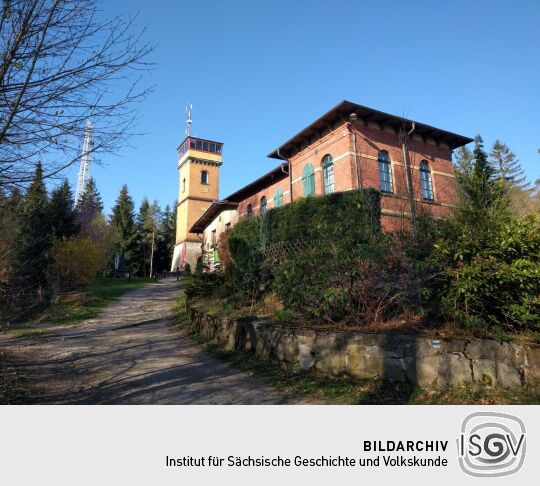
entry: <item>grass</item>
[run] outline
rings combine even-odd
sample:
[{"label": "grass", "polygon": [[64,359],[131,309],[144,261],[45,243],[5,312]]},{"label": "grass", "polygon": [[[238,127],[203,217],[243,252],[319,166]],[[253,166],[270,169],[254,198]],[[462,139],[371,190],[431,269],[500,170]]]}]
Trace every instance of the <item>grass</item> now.
[{"label": "grass", "polygon": [[538,390],[522,389],[510,390],[478,384],[468,386],[454,387],[449,386],[433,388],[428,390],[406,383],[392,383],[379,380],[356,380],[345,378],[334,378],[324,377],[311,372],[304,372],[285,369],[277,362],[261,358],[253,353],[242,351],[226,351],[204,341],[194,326],[190,324],[185,311],[185,297],[181,296],[176,303],[177,324],[188,331],[194,340],[203,346],[217,358],[230,363],[233,367],[249,372],[259,380],[274,387],[285,395],[314,403],[347,404],[475,404],[480,405],[503,404],[540,404],[540,394]]},{"label": "grass", "polygon": [[67,325],[76,324],[88,319],[95,317],[102,311],[104,307],[128,291],[156,282],[148,278],[132,278],[131,280],[125,279],[98,279],[82,289],[60,295],[55,303],[45,306],[39,306],[26,313],[14,317],[13,321],[7,326],[12,334],[18,337],[31,337],[48,331],[42,325]]}]

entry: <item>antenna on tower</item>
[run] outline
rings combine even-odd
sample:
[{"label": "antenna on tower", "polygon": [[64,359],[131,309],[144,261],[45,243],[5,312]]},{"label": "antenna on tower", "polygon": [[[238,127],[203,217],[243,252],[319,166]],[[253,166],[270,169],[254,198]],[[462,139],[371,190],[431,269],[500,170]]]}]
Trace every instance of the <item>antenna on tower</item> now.
[{"label": "antenna on tower", "polygon": [[192,104],[188,103],[186,107],[186,121],[187,125],[186,130],[186,136],[190,136],[192,120]]},{"label": "antenna on tower", "polygon": [[92,154],[91,152],[93,144],[92,137],[93,127],[90,121],[86,126],[85,134],[84,138],[79,172],[78,175],[78,179],[74,204],[74,209],[78,206],[84,193],[89,176],[89,171]]}]

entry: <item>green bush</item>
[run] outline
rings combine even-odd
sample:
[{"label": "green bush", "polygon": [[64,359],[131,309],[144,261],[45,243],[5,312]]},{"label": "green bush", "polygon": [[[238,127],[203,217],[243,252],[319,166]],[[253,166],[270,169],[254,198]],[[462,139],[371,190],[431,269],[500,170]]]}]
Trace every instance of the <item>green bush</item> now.
[{"label": "green bush", "polygon": [[[316,241],[322,238],[341,238],[343,234],[349,232],[356,234],[368,231],[380,231],[380,192],[374,189],[362,189],[336,193],[325,196],[302,198],[290,204],[274,209],[258,217],[245,219],[236,225],[231,232],[231,236],[243,239],[247,244],[259,249],[263,249],[275,243],[299,241]],[[233,251],[230,256],[234,259]]]},{"label": "green bush", "polygon": [[223,275],[216,273],[195,273],[188,278],[185,285],[185,294],[188,298],[210,296],[223,285]]},{"label": "green bush", "polygon": [[[332,322],[345,319],[356,321],[369,317],[380,317],[392,307],[386,300],[397,300],[393,294],[391,279],[384,280],[383,284],[375,285],[371,277],[381,273],[380,268],[388,253],[389,238],[380,231],[380,193],[373,188],[332,194],[327,196],[304,198],[283,207],[276,208],[261,216],[243,221],[233,228],[228,241],[231,263],[227,273],[232,289],[242,295],[245,301],[252,304],[272,287],[287,308],[315,318]],[[301,242],[302,252],[286,246],[276,268],[270,268],[273,262],[263,259],[264,251],[277,244]],[[368,299],[369,288],[382,290]]]},{"label": "green bush", "polygon": [[540,233],[537,221],[532,216],[520,219],[513,219],[501,225],[498,231],[492,231],[490,240],[479,246],[477,236],[471,227],[461,225],[455,220],[451,219],[441,223],[439,236],[435,243],[432,259],[434,277],[431,289],[434,302],[438,303],[436,310],[440,315],[471,328],[487,328],[491,326],[498,326],[504,329],[516,331],[530,329],[538,331],[540,327]]},{"label": "green bush", "polygon": [[186,263],[184,267],[184,272],[187,274],[191,274],[191,267],[189,263]]},{"label": "green bush", "polygon": [[252,306],[259,295],[262,271],[262,256],[261,252],[257,246],[249,243],[247,239],[240,237],[235,234],[231,234],[228,241],[230,251],[233,258],[229,266],[228,273],[232,287],[242,297],[243,303],[248,303]]}]

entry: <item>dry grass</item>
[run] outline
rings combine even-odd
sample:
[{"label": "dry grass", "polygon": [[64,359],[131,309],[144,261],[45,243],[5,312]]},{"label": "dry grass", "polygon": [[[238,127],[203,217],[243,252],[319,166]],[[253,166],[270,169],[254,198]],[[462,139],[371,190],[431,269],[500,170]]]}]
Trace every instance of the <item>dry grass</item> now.
[{"label": "dry grass", "polygon": [[453,323],[439,323],[431,321],[420,315],[412,315],[405,319],[395,319],[390,321],[351,325],[344,322],[333,324],[326,322],[318,322],[308,321],[300,315],[284,309],[283,304],[273,293],[266,295],[262,301],[256,303],[252,310],[249,306],[237,307],[226,298],[211,296],[192,300],[192,304],[196,309],[214,316],[220,316],[235,319],[246,317],[265,319],[277,323],[281,323],[297,327],[316,328],[322,330],[349,332],[411,334],[423,337],[453,339],[491,338],[500,341],[510,341],[526,345],[540,343],[540,334],[531,332],[506,334],[507,333],[493,334],[469,330]]}]

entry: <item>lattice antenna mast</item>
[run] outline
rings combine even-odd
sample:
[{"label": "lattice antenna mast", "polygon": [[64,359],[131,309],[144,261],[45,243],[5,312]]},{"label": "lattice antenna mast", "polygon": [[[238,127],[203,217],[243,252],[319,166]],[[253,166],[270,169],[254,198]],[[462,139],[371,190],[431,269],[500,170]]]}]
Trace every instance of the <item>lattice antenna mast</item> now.
[{"label": "lattice antenna mast", "polygon": [[186,131],[186,136],[188,137],[190,136],[192,120],[192,104],[188,103],[186,107],[186,124],[187,122]]},{"label": "lattice antenna mast", "polygon": [[89,121],[86,126],[82,152],[78,177],[74,207],[78,206],[82,198],[89,176],[89,172],[92,155],[91,151],[93,144],[92,138],[93,126]]}]

